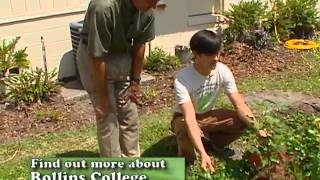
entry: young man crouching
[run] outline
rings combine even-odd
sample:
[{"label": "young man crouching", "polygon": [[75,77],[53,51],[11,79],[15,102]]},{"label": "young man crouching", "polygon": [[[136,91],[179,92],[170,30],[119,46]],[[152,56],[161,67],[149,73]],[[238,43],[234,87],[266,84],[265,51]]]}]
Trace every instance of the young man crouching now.
[{"label": "young man crouching", "polygon": [[[174,83],[175,88],[176,104],[174,108],[174,116],[172,122],[172,128],[176,135],[178,147],[178,155],[186,158],[186,162],[192,162],[196,159],[195,148],[199,154],[201,159],[201,166],[206,170],[214,171],[214,161],[208,155],[204,146],[203,139],[209,139],[211,148],[218,152],[223,151],[223,148],[238,138],[247,127],[254,127],[254,116],[241,94],[238,91],[233,74],[227,66],[219,61],[221,45],[220,37],[213,32],[208,30],[202,30],[191,36],[190,45],[195,61],[180,71],[177,76]],[[219,109],[214,109],[214,105],[221,90],[225,91],[234,107],[235,110]],[[260,136],[266,136],[265,131],[260,130],[256,133]]]}]

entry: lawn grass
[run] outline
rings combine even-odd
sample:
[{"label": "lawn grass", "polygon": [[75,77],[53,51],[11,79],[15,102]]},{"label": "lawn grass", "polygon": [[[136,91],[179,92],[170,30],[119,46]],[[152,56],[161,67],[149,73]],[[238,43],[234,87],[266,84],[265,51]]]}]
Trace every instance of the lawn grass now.
[{"label": "lawn grass", "polygon": [[[94,124],[90,126],[76,131],[53,133],[39,137],[31,138],[8,144],[0,145],[0,160],[8,159],[17,151],[16,156],[11,160],[5,163],[0,163],[0,179],[24,179],[29,172],[29,162],[32,157],[44,158],[47,157],[58,157],[97,156],[98,151]],[[320,96],[320,61],[314,58],[312,59],[303,59],[308,62],[309,66],[304,71],[290,72],[282,72],[260,77],[252,77],[241,80],[238,84],[240,91],[245,93],[255,91],[278,89],[279,90],[285,90],[300,91],[311,94],[316,96]],[[176,145],[174,137],[170,131],[171,109],[166,108],[151,115],[142,115],[140,120],[141,124],[140,140],[141,144],[142,156],[148,157],[153,156],[175,156],[176,152]],[[231,105],[227,102],[226,97],[222,97],[217,104],[218,107],[228,107]],[[196,177],[198,170],[191,169],[190,178]],[[220,168],[222,173],[226,167],[224,162]],[[265,108],[266,106],[258,106],[255,108]],[[218,177],[223,177],[223,173]],[[298,63],[304,63],[302,61]],[[228,178],[232,178],[230,175]]]},{"label": "lawn grass", "polygon": [[[23,179],[25,178],[29,172],[29,163],[31,158],[35,157],[39,158],[50,157],[98,157],[98,151],[97,146],[95,125],[90,126],[80,130],[60,133],[53,133],[40,137],[32,138],[9,144],[0,145],[0,156],[1,160],[8,159],[17,151],[18,151],[14,159],[0,165],[0,180]],[[164,109],[151,116],[143,115],[141,117],[141,131],[140,136],[142,156],[154,157],[159,156],[175,156],[175,141],[169,129],[170,117],[171,112],[169,108]],[[168,141],[168,136],[170,140]],[[164,147],[166,151],[163,150]]]},{"label": "lawn grass", "polygon": [[[1,145],[0,148],[1,160],[6,159],[13,155],[16,150],[17,153],[13,160],[0,165],[0,179],[17,179],[20,177],[24,177],[28,174],[29,168],[29,162],[31,158],[36,157],[46,157],[69,156],[73,156],[77,154],[88,156],[97,152],[97,146],[95,140],[95,130],[93,126],[87,128],[76,131],[61,133],[55,133],[49,134],[45,136],[34,138],[29,139],[17,142],[11,144]],[[77,152],[77,150],[81,150],[81,152]]]},{"label": "lawn grass", "polygon": [[320,58],[314,57],[316,56],[306,55],[305,57],[298,60],[293,66],[293,70],[275,73],[258,77],[250,77],[242,80],[238,83],[239,89],[243,92],[247,92],[269,90],[278,90],[303,92],[309,94],[315,95],[316,96],[320,96]]}]

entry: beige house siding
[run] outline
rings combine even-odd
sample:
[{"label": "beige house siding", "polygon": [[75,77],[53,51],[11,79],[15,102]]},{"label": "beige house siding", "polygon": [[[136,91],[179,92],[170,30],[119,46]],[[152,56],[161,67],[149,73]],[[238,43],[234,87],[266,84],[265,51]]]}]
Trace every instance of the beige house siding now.
[{"label": "beige house siding", "polygon": [[[45,43],[48,67],[50,69],[62,67],[60,65],[61,60],[71,49],[71,45],[69,23],[83,19],[85,10],[88,4],[89,0],[1,0],[0,13],[0,38],[9,40],[17,36],[22,36],[16,48],[22,48],[27,46],[27,51],[32,67],[43,67],[43,56],[41,42],[41,36],[43,37]],[[64,74],[67,76],[72,76],[75,72],[74,68],[68,68]],[[73,67],[72,54],[67,54],[70,59],[69,66]]]},{"label": "beige house siding", "polygon": [[[29,47],[27,49],[33,67],[43,67],[42,49],[40,37],[43,36],[46,48],[47,61],[49,69],[57,67],[61,69],[65,69],[67,76],[76,73],[72,68],[65,68],[73,65],[72,54],[68,52],[72,49],[70,36],[69,23],[82,20],[84,17],[85,10],[90,0],[1,0],[0,13],[0,38],[10,39],[16,36],[22,36],[17,48]],[[156,10],[156,31],[157,37],[152,43],[152,47],[159,46],[170,52],[174,53],[174,45],[179,44],[186,45],[194,30],[202,28],[212,27],[213,25],[208,25],[208,22],[214,22],[214,18],[211,14],[207,14],[211,12],[213,1],[209,0],[203,0],[203,2],[198,0],[163,0],[168,7],[163,11]],[[70,64],[61,64],[61,60],[67,57],[70,59]],[[204,16],[197,14],[204,14]]]},{"label": "beige house siding", "polygon": [[60,14],[66,11],[69,12],[75,11],[80,9],[84,10],[90,0],[1,0],[0,13],[0,23],[9,22],[13,22],[19,20],[25,20],[30,19],[36,17],[43,17],[47,15],[54,14]]},{"label": "beige house siding", "polygon": [[[27,52],[31,60],[33,67],[38,66],[42,67],[42,51],[40,37],[43,36],[46,47],[47,60],[49,69],[56,67],[66,70],[67,76],[74,74],[76,72],[68,67],[73,65],[73,58],[70,52],[72,48],[70,36],[69,23],[82,20],[84,16],[85,11],[90,0],[1,0],[0,13],[0,38],[10,39],[16,36],[22,36],[17,48],[28,47]],[[188,45],[189,40],[193,33],[197,30],[205,28],[213,28],[216,17],[211,13],[217,12],[224,8],[226,10],[230,8],[230,3],[236,3],[240,0],[162,0],[167,6],[164,11],[160,10],[156,10],[156,39],[151,42],[151,48],[160,47],[173,54],[175,45]],[[70,59],[69,65],[61,64],[61,59]],[[221,8],[219,4],[225,6]]]},{"label": "beige house siding", "polygon": [[40,37],[43,36],[46,48],[46,53],[48,61],[48,65],[50,69],[57,66],[62,55],[69,50],[71,46],[69,29],[68,22],[76,21],[84,17],[82,14],[78,14],[74,15],[71,15],[53,18],[48,19],[34,20],[26,22],[15,24],[8,25],[4,26],[0,26],[1,30],[0,34],[1,38],[9,39],[17,36],[21,36],[21,39],[18,44],[17,48],[21,48],[27,46],[27,52],[29,56],[32,61],[32,66],[42,66],[42,52],[41,41]]},{"label": "beige house siding", "polygon": [[202,1],[196,0],[167,0],[163,1],[167,4],[167,7],[164,11],[156,10],[156,35],[162,35],[185,32],[208,27],[212,27],[215,20],[215,16],[210,13],[212,13],[213,5],[215,0],[200,0]]},{"label": "beige house siding", "polygon": [[220,7],[214,7],[214,5],[218,5],[220,0],[183,0],[167,0],[163,1],[167,4],[167,8],[163,11],[156,10],[156,31],[157,37],[151,43],[152,48],[156,47],[160,47],[165,50],[173,54],[174,52],[174,47],[177,45],[188,45],[190,38],[197,30],[207,28],[212,28],[215,26],[214,23],[216,21],[216,17],[213,13],[214,9],[220,9]]}]

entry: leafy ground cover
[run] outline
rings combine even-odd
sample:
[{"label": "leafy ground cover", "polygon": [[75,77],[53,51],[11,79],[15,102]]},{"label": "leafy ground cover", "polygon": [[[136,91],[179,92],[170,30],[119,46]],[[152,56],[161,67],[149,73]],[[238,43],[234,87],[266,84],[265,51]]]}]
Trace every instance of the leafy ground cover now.
[{"label": "leafy ground cover", "polygon": [[[319,166],[320,162],[320,156],[319,152],[320,146],[320,133],[319,129],[320,123],[320,116],[308,116],[301,113],[287,112],[283,109],[274,110],[267,112],[259,118],[260,127],[268,130],[270,134],[269,138],[262,140],[255,137],[254,133],[250,132],[246,132],[236,144],[246,147],[243,150],[244,154],[241,160],[221,159],[216,159],[217,168],[216,173],[212,175],[211,179],[317,179],[320,175],[320,170]],[[200,167],[196,165],[196,166],[190,168],[189,175],[189,179],[200,179],[206,174],[198,168]],[[268,109],[268,105],[266,104],[258,108]]]}]

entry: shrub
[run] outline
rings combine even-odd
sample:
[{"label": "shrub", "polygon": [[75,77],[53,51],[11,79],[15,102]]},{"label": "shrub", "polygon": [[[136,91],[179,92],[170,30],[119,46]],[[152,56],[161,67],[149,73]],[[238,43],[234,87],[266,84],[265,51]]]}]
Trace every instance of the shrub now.
[{"label": "shrub", "polygon": [[4,77],[8,76],[9,70],[15,68],[28,68],[30,64],[29,60],[27,59],[28,55],[26,53],[26,47],[23,49],[19,50],[15,50],[16,45],[18,42],[20,38],[21,37],[16,37],[16,38],[7,43],[7,41],[6,40],[2,40],[2,42],[0,45],[0,77]]},{"label": "shrub", "polygon": [[150,71],[157,72],[165,72],[174,69],[179,68],[181,65],[181,63],[179,59],[175,56],[173,56],[166,52],[160,48],[156,48],[150,52],[150,54],[146,59],[144,66],[144,68]]},{"label": "shrub", "polygon": [[[270,14],[266,11],[267,9],[267,3],[264,3],[259,0],[247,1],[243,1],[241,0],[239,4],[232,4],[231,6],[231,10],[225,12],[225,16],[230,20],[229,25],[229,26],[224,32],[224,39],[226,43],[230,43],[234,41],[238,41],[243,42],[250,33],[261,28],[260,26],[261,24],[262,19],[266,19],[269,15]],[[266,23],[265,26],[269,26]]]},{"label": "shrub", "polygon": [[[267,3],[263,3],[259,0],[253,0],[251,1],[240,1],[240,3],[231,5],[232,9],[224,14],[230,20],[228,28],[224,32],[224,39],[226,43],[230,43],[234,41],[246,42],[250,45],[257,45],[255,41],[256,37],[253,32],[258,29],[264,29],[271,33],[276,40],[280,42],[280,40],[284,41],[290,38],[312,38],[316,29],[320,27],[319,15],[316,7],[318,0],[271,0],[272,11],[267,11]],[[265,19],[268,20],[263,23],[260,22]],[[259,27],[261,23],[263,27]]]},{"label": "shrub", "polygon": [[[320,174],[320,167],[319,169],[320,157],[319,149],[320,141],[320,131],[318,125],[320,121],[319,117],[313,116],[309,116],[299,113],[293,113],[295,114],[285,116],[285,119],[277,118],[267,115],[263,126],[269,130],[273,136],[266,141],[257,141],[258,146],[256,150],[261,156],[263,163],[260,168],[265,169],[269,167],[281,166],[287,168],[282,170],[294,176],[298,179],[316,179]],[[278,173],[275,169],[273,173]]]},{"label": "shrub", "polygon": [[318,0],[288,0],[287,3],[288,7],[292,9],[293,10],[291,18],[295,22],[293,31],[296,38],[310,38],[314,35],[314,31],[316,27],[318,27],[320,22],[319,19],[319,15],[317,9],[317,4]]},{"label": "shrub", "polygon": [[293,24],[294,22],[289,18],[290,16],[290,9],[288,12],[286,9],[286,5],[284,1],[280,0],[275,0],[272,5],[272,15],[270,20],[273,22],[270,27],[269,31],[278,42],[280,42],[280,40],[285,40],[289,39],[291,34],[291,29],[293,28]]},{"label": "shrub", "polygon": [[47,99],[50,94],[53,93],[58,92],[58,85],[54,79],[56,77],[57,73],[56,69],[55,69],[47,74],[40,68],[36,68],[36,70],[27,71],[23,71],[19,74],[10,76],[4,82],[7,87],[7,92],[6,96],[10,99],[16,101],[23,101],[28,103],[37,101],[38,100],[42,100]]},{"label": "shrub", "polygon": [[319,26],[319,16],[316,7],[318,0],[289,0],[285,1],[281,0],[275,0],[275,6],[273,10],[274,11],[273,16],[275,19],[275,24],[277,28],[281,40],[286,40],[290,38],[310,38],[312,37],[317,26]]}]

